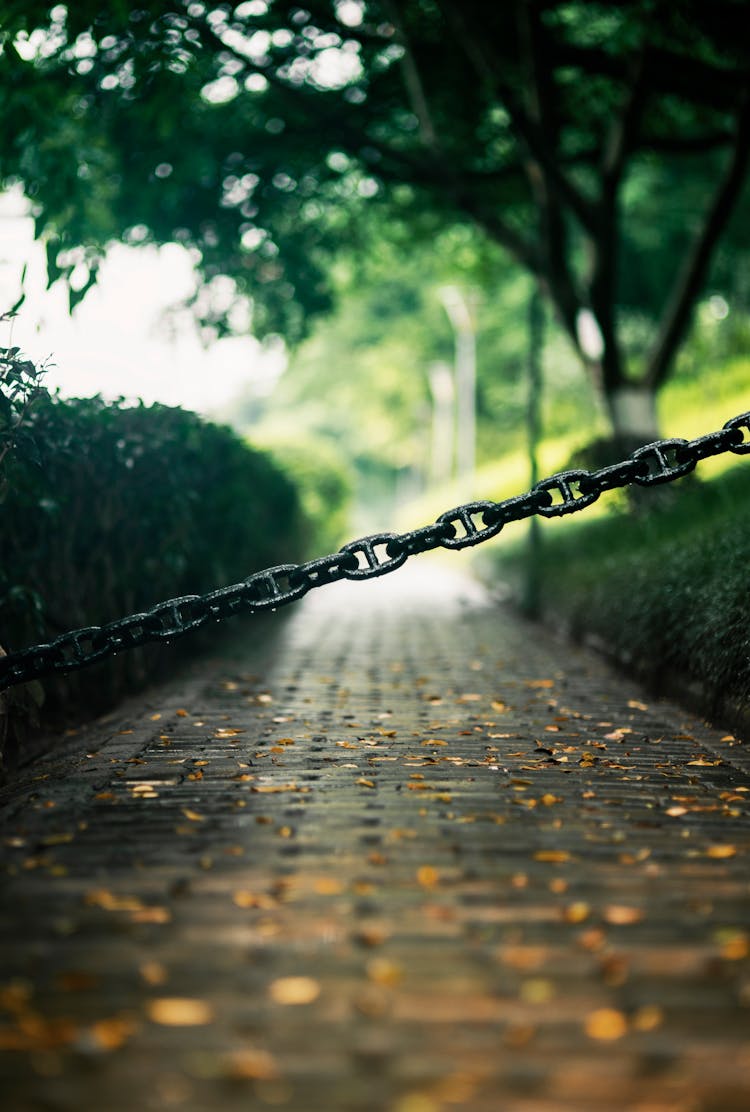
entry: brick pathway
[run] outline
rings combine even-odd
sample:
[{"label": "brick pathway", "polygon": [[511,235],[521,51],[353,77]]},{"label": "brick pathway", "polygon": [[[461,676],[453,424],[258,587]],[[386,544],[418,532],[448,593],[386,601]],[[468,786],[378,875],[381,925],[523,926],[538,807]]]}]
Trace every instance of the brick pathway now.
[{"label": "brick pathway", "polygon": [[750,1106],[750,880],[748,876],[750,765],[742,745],[612,675],[601,662],[511,618],[468,581],[422,561],[379,582],[329,587],[263,625],[248,621],[233,651],[90,729],[0,793],[2,892],[0,911],[0,1088],[3,1112],[158,1109],[309,1112],[615,1112],[745,1112]]}]

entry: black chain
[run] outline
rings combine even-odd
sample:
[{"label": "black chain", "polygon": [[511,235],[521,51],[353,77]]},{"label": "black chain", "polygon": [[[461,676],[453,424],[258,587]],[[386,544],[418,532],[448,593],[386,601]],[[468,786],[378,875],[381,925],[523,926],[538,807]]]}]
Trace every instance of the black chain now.
[{"label": "black chain", "polygon": [[404,534],[380,533],[347,543],[339,552],[298,565],[286,564],[261,571],[236,584],[201,595],[190,595],[168,600],[146,611],[107,624],[70,631],[50,642],[0,657],[0,691],[49,673],[73,671],[115,654],[154,641],[168,641],[212,621],[220,621],[235,614],[279,608],[298,599],[313,588],[344,579],[359,580],[383,575],[403,565],[410,556],[438,548],[462,549],[495,537],[506,524],[533,516],[556,517],[576,512],[592,504],[603,492],[633,484],[648,486],[670,482],[692,471],[700,460],[729,451],[738,454],[750,454],[750,411],[728,421],[721,430],[691,440],[663,439],[638,449],[628,459],[595,471],[567,470],[540,481],[530,492],[498,502],[473,501],[442,514],[434,523]]}]

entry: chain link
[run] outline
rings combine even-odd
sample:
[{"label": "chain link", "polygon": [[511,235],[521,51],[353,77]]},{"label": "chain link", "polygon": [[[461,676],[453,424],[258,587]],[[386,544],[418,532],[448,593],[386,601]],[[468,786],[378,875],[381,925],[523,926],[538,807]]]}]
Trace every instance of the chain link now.
[{"label": "chain link", "polygon": [[566,470],[538,482],[531,491],[499,502],[472,501],[441,514],[435,523],[401,534],[383,532],[346,543],[339,552],[298,565],[286,564],[259,571],[241,582],[202,595],[187,595],[162,602],[151,609],[105,624],[70,631],[50,642],[0,657],[0,691],[50,673],[74,671],[121,652],[155,641],[170,641],[211,621],[221,621],[236,614],[274,610],[301,598],[311,589],[345,579],[360,580],[382,576],[403,565],[409,557],[441,547],[454,550],[479,544],[499,534],[506,524],[536,515],[552,518],[578,512],[596,501],[602,493],[630,485],[651,486],[673,481],[693,471],[699,461],[728,451],[740,455],[750,454],[750,411],[728,420],[722,429],[691,440],[663,439],[635,450],[627,459],[595,471]]}]

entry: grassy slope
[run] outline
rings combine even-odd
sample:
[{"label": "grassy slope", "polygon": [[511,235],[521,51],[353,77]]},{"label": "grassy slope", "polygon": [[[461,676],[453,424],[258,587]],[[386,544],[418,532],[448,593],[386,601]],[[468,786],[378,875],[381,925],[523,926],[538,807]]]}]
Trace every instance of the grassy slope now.
[{"label": "grassy slope", "polygon": [[[622,496],[606,495],[592,510],[567,518],[544,522],[541,564],[541,608],[544,616],[566,626],[574,635],[591,637],[657,687],[663,674],[697,681],[706,694],[703,709],[709,714],[725,697],[750,707],[750,628],[747,621],[750,588],[747,572],[750,560],[750,459],[728,454],[699,464],[696,479],[681,480],[653,496],[653,509],[645,493],[643,509],[636,515],[625,511]],[[663,434],[691,437],[717,429],[731,416],[750,409],[750,361],[738,358],[701,383],[675,381],[660,399]],[[508,530],[481,561],[485,571],[510,583],[521,594],[528,556],[523,529]]]},{"label": "grassy slope", "polygon": [[[728,454],[698,464],[698,482],[692,477],[644,495],[645,506],[636,517],[627,510],[623,495],[612,492],[582,514],[542,522],[541,606],[544,617],[568,628],[576,636],[592,638],[656,687],[664,674],[697,681],[704,694],[704,711],[709,714],[724,696],[750,707],[750,589],[747,572],[750,561],[750,459]],[[700,379],[676,377],[661,393],[659,407],[662,435],[692,438],[719,428],[732,416],[750,410],[750,359],[736,357]],[[528,466],[524,451],[516,450],[479,469],[471,491],[460,490],[455,484],[438,489],[401,509],[396,528],[407,529],[428,522],[449,507],[474,498],[501,499],[528,489]],[[507,581],[521,599],[528,565],[527,526],[515,524],[477,552],[477,565],[484,578]],[[540,451],[542,473],[546,475],[565,466],[573,451],[591,438],[590,430],[577,429],[566,436],[545,440]]]}]

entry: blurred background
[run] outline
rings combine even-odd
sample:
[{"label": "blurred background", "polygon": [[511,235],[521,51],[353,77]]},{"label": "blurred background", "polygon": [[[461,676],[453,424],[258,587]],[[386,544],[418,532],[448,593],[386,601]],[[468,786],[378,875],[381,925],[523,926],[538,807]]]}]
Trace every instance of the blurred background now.
[{"label": "blurred background", "polygon": [[[743,1],[624,4],[515,0],[494,6],[476,0],[153,0],[110,6],[6,2],[0,15],[0,343],[4,347],[5,518],[23,513],[62,520],[70,507],[61,495],[45,490],[28,446],[31,482],[12,481],[27,444],[51,435],[52,424],[33,415],[42,389],[54,402],[98,396],[97,427],[129,408],[185,406],[272,462],[294,490],[301,517],[287,539],[294,550],[316,554],[358,532],[410,528],[467,499],[506,498],[557,468],[602,465],[661,435],[693,437],[750,408],[750,64]],[[5,608],[34,598],[36,634],[44,623],[55,627],[41,585],[11,571],[9,549],[3,555]],[[524,531],[498,539],[484,574],[513,581],[513,562],[526,562]],[[612,555],[612,542],[561,522],[573,563],[586,548]],[[616,495],[590,512],[591,519],[642,511]],[[707,511],[683,509],[667,531],[695,528]],[[708,516],[741,496],[711,487]],[[728,469],[728,456],[702,464],[703,480],[718,479]],[[546,603],[528,583],[518,588],[531,612]],[[123,476],[138,463],[118,431]],[[241,499],[226,500],[226,519],[248,512]],[[49,475],[62,450],[45,456]],[[595,562],[592,576],[614,588]],[[28,541],[13,550],[22,564]]]}]

